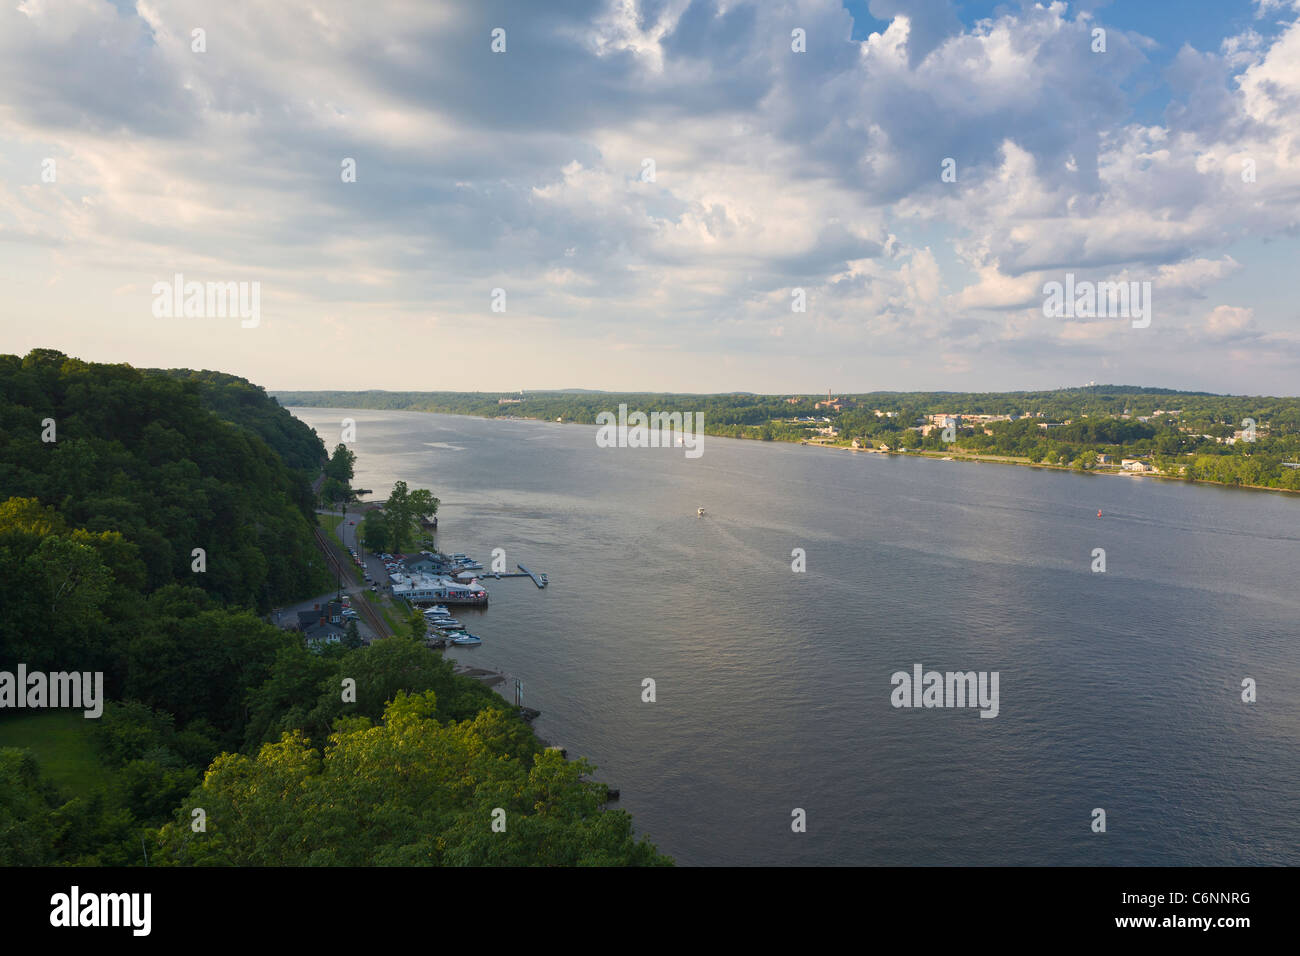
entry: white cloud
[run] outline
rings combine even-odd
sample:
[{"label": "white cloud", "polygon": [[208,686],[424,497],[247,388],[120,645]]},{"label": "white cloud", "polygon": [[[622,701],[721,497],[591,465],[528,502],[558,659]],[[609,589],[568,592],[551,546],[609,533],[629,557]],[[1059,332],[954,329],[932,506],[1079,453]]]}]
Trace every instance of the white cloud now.
[{"label": "white cloud", "polygon": [[1247,329],[1251,325],[1254,315],[1254,309],[1221,305],[1214,308],[1205,318],[1205,328],[1212,336],[1224,336],[1239,333]]},{"label": "white cloud", "polygon": [[[0,239],[22,240],[25,279],[82,276],[8,308],[59,313],[71,294],[120,301],[174,270],[220,279],[262,279],[285,339],[314,345],[315,328],[346,329],[350,317],[391,330],[428,328],[428,316],[499,339],[483,356],[516,383],[543,354],[576,383],[605,384],[634,365],[603,365],[587,346],[597,340],[622,353],[700,350],[700,365],[679,364],[683,377],[731,355],[736,374],[762,369],[798,339],[810,368],[859,356],[864,364],[964,343],[942,374],[984,376],[990,388],[1037,358],[1050,368],[1124,360],[1129,344],[1089,323],[1047,323],[1041,319],[1042,283],[1065,274],[1153,280],[1172,360],[1194,365],[1204,336],[1245,330],[1286,343],[1289,316],[1257,301],[1205,313],[1205,299],[1248,265],[1228,249],[1246,239],[1293,244],[1300,225],[1300,24],[1262,21],[1216,44],[1217,52],[1180,50],[1163,74],[1173,98],[1163,120],[1134,118],[1134,95],[1150,81],[1151,40],[1110,26],[1105,57],[1090,52],[1090,31],[1106,11],[1075,15],[1061,2],[1006,9],[964,29],[945,3],[873,1],[888,27],[854,44],[847,12],[834,0],[704,3],[595,0],[509,19],[509,52],[495,56],[487,44],[505,6],[292,0],[253,7],[186,0],[140,0],[137,15],[100,0],[27,1],[0,14],[0,135],[9,146],[0,160]],[[220,364],[278,382],[275,366],[236,341],[191,358],[189,335],[155,328],[134,342],[144,364]],[[509,328],[486,312],[487,290],[508,287],[511,313],[531,320]],[[353,363],[391,385],[392,360],[367,341]],[[39,157],[58,156],[58,183],[39,181]],[[809,53],[789,50],[790,24],[807,29]],[[789,289],[807,289],[809,313],[791,315]],[[664,387],[725,387],[728,383],[668,377]],[[208,52],[193,53],[188,31],[206,28]],[[340,182],[342,158],[357,159],[357,183]],[[76,340],[73,318],[41,330]],[[956,159],[957,183],[940,181],[941,161]],[[1285,4],[1264,0],[1257,13],[1283,15]],[[654,159],[655,181],[639,180],[643,159]]]}]

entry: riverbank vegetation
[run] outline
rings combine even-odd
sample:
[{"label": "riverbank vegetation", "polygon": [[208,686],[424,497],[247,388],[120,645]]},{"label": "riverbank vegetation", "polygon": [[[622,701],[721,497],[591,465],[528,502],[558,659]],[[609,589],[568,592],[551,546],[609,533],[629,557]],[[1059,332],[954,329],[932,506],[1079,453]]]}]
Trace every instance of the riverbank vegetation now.
[{"label": "riverbank vegetation", "polygon": [[[0,570],[6,612],[0,616],[0,671],[103,672],[106,701],[99,719],[84,719],[80,711],[0,713],[0,865],[468,863],[664,863],[650,844],[633,840],[626,813],[602,810],[599,786],[584,781],[585,764],[555,762],[504,700],[410,637],[394,637],[366,647],[307,649],[299,635],[268,624],[268,610],[333,589],[314,541],[314,478],[328,459],[319,438],[255,385],[215,372],[155,372],[82,362],[52,350],[0,356]],[[507,830],[498,835],[484,803],[506,810]],[[205,808],[202,828],[190,811]]]}]

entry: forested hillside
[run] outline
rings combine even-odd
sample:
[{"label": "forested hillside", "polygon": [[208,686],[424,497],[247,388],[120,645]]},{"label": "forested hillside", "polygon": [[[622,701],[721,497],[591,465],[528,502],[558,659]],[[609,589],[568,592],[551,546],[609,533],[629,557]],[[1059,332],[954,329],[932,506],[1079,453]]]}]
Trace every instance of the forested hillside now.
[{"label": "forested hillside", "polygon": [[[118,576],[140,573],[149,591],[175,581],[199,587],[221,601],[266,610],[275,603],[310,593],[321,581],[311,537],[312,501],[307,477],[287,467],[279,454],[242,420],[256,417],[248,407],[228,421],[203,408],[199,383],[119,365],[92,365],[52,351],[36,350],[24,358],[0,355],[0,496],[34,499],[54,509],[65,522],[92,533],[117,532],[129,547],[132,559],[116,566]],[[205,551],[206,571],[193,572],[195,548]],[[263,396],[261,405],[279,408]]]},{"label": "forested hillside", "polygon": [[173,369],[169,370],[147,370],[147,374],[168,376],[179,381],[196,383],[201,404],[224,420],[235,423],[254,432],[292,468],[315,476],[326,455],[326,448],[314,431],[297,419],[273,399],[269,399],[265,390],[243,378],[225,373],[206,370]]},{"label": "forested hillside", "polygon": [[[253,384],[218,372],[156,371],[87,363],[47,349],[0,359],[0,672],[103,672],[106,703],[98,719],[65,709],[0,710],[0,865],[459,863],[667,863],[647,842],[634,840],[626,813],[601,810],[603,787],[579,778],[588,766],[544,755],[531,731],[502,699],[409,635],[358,648],[307,649],[299,634],[274,628],[263,615],[271,605],[321,596],[334,587],[313,541],[309,477],[325,457],[318,438]],[[488,799],[511,814],[510,838],[492,841],[491,817],[479,812]],[[191,827],[194,806],[208,809],[205,830]],[[345,678],[356,683],[353,700],[339,694]],[[292,778],[295,794],[276,787]]]}]

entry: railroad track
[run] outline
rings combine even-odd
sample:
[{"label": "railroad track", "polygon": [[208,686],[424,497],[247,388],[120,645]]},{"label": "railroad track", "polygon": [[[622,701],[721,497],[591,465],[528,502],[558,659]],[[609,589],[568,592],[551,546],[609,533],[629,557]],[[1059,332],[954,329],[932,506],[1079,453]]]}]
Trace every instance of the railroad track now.
[{"label": "railroad track", "polygon": [[[345,568],[335,548],[321,528],[317,527],[313,529],[317,543],[325,557],[327,562],[335,572],[338,580],[350,576],[350,569]],[[381,638],[390,636],[391,632],[376,609],[362,596],[357,603],[357,609],[365,618],[373,633]]]}]

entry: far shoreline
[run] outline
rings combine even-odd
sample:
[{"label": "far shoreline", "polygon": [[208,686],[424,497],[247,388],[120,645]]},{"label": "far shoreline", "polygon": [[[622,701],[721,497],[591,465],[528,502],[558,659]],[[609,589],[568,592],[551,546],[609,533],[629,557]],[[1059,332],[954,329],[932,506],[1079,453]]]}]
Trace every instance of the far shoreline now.
[{"label": "far shoreline", "polygon": [[1004,456],[982,456],[967,454],[943,455],[939,452],[887,452],[872,448],[855,448],[845,445],[811,441],[789,442],[781,443],[803,445],[859,453],[865,453],[904,458],[922,458],[931,460],[1019,466],[1089,476],[1106,477],[1120,477],[1139,480],[1152,479],[1219,488],[1282,493],[1287,494],[1300,494],[1300,490],[1265,486],[1196,480],[1156,473],[1125,472],[1121,470],[1076,469],[1068,465],[1056,465],[1011,458]]},{"label": "far shoreline", "polygon": [[[944,455],[939,452],[912,452],[884,451],[874,448],[854,448],[849,445],[806,440],[767,439],[739,436],[711,434],[706,430],[705,437],[752,442],[763,444],[815,447],[857,453],[873,454],[894,457],[1027,467],[1082,475],[1124,477],[1135,479],[1156,479],[1190,485],[1248,491],[1259,491],[1295,495],[1300,495],[1300,490],[1265,486],[1198,480],[1156,473],[1144,473],[1103,470],[1079,470],[1067,465],[1056,465],[1010,458],[1005,456],[982,456],[966,454]],[[590,428],[600,427],[595,424],[575,421],[559,421],[531,416],[500,416],[420,409],[377,409],[360,407],[313,405],[285,405],[285,409],[302,408],[333,409],[351,411],[398,412],[427,415],[437,414],[491,421],[523,421],[557,425],[583,425]]]}]

